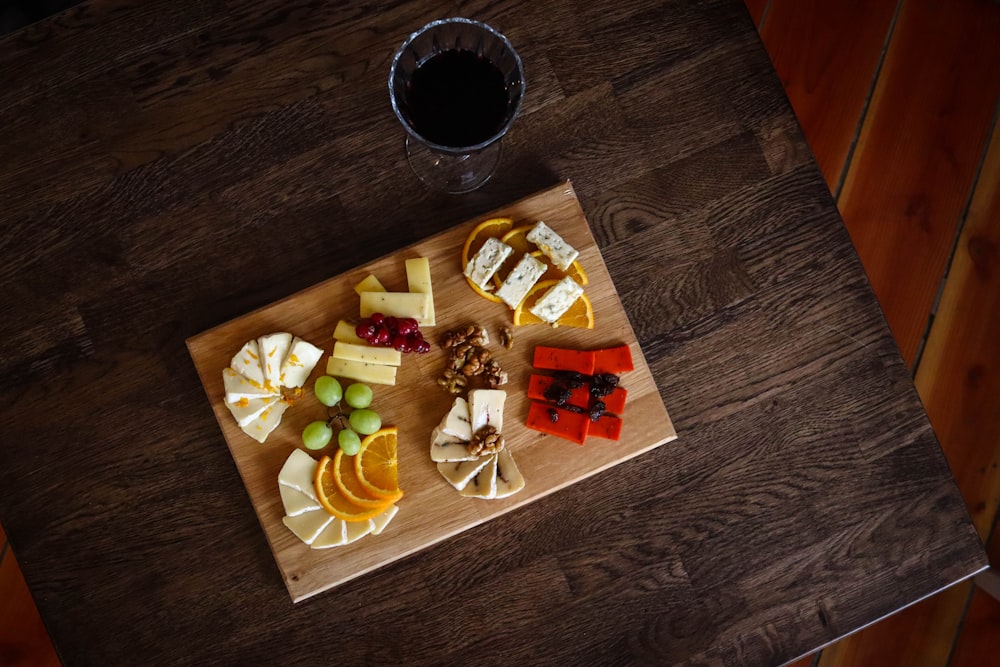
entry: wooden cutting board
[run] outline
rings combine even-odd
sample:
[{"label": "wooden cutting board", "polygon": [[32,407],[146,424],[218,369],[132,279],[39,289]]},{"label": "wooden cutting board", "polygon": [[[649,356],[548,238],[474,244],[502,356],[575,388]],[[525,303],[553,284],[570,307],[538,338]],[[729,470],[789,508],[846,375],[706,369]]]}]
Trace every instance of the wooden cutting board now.
[{"label": "wooden cutting board", "polygon": [[[676,438],[674,430],[570,182],[565,182],[463,224],[188,339],[188,348],[290,594],[296,602],[453,536]],[[381,536],[366,536],[351,545],[322,550],[310,549],[285,527],[276,476],[290,452],[301,445],[301,430],[312,421],[326,418],[326,409],[310,393],[292,405],[263,445],[242,433],[223,403],[222,371],[247,339],[283,330],[315,343],[326,351],[307,385],[324,372],[337,320],[358,317],[359,299],[352,287],[373,272],[390,291],[406,291],[404,259],[425,256],[430,260],[438,326],[424,329],[425,337],[434,344],[446,330],[472,322],[488,327],[493,343],[488,347],[510,375],[503,430],[507,444],[528,484],[520,493],[503,500],[465,499],[441,477],[429,456],[430,434],[454,399],[434,382],[443,372],[446,355],[436,344],[428,355],[405,354],[394,387],[376,386],[373,406],[385,423],[399,428],[399,480],[405,495],[398,503],[399,513]],[[508,307],[479,298],[468,286],[462,274],[460,252],[467,235],[480,221],[496,216],[511,216],[517,226],[543,220],[580,251],[579,260],[591,279],[585,290],[593,302],[596,324],[593,330],[540,325],[516,328],[514,347],[506,351],[498,343],[500,327],[512,321]],[[629,391],[620,442],[590,438],[583,447],[524,427],[529,403],[525,395],[535,344],[581,349],[594,349],[628,342],[636,369],[622,376],[621,385]],[[335,443],[313,457],[334,452]]]}]

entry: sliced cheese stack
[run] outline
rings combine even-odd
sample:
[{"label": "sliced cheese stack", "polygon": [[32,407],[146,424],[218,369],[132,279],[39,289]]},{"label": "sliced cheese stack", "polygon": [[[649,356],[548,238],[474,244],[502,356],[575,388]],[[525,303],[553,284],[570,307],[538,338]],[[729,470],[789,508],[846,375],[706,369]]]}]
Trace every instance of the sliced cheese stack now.
[{"label": "sliced cheese stack", "polygon": [[464,496],[486,499],[506,498],[525,487],[525,481],[516,465],[509,449],[505,447],[498,452],[479,456],[472,454],[469,447],[473,434],[483,426],[490,425],[502,431],[503,407],[506,395],[505,391],[481,389],[469,391],[469,402],[460,397],[456,398],[450,410],[432,432],[430,454],[442,476]]},{"label": "sliced cheese stack", "polygon": [[[434,326],[436,320],[429,263],[426,257],[405,260],[408,292],[389,292],[373,273],[354,287],[360,298],[360,316],[365,319],[378,312],[387,317],[408,318],[415,320],[419,326]],[[402,362],[402,352],[391,348],[373,346],[356,334],[354,325],[342,319],[334,331],[335,345],[327,366],[327,374],[372,384],[395,385],[396,373]]]},{"label": "sliced cheese stack", "polygon": [[318,462],[302,450],[294,449],[279,472],[278,485],[285,513],[283,523],[301,540],[312,548],[321,549],[349,544],[369,534],[379,535],[397,514],[398,507],[393,505],[376,517],[361,522],[348,522],[330,515],[320,504],[315,493],[314,483]]},{"label": "sliced cheese stack", "polygon": [[225,403],[242,430],[262,444],[269,434],[276,428],[289,404],[289,400],[281,389],[295,389],[303,386],[323,353],[322,349],[288,333],[281,332],[267,335],[247,342],[233,358],[229,367],[223,370]]},{"label": "sliced cheese stack", "polygon": [[[548,266],[533,255],[537,253],[524,253],[497,290],[495,295],[512,309],[516,309],[546,272]],[[469,259],[464,271],[466,277],[484,291],[492,290],[491,280],[514,250],[511,246],[490,236],[473,257]],[[583,287],[567,275],[550,289],[528,310],[535,316],[550,324],[555,323],[576,301],[584,292]],[[524,238],[538,248],[559,271],[567,271],[579,255],[578,251],[571,246],[543,222],[539,221]]]}]

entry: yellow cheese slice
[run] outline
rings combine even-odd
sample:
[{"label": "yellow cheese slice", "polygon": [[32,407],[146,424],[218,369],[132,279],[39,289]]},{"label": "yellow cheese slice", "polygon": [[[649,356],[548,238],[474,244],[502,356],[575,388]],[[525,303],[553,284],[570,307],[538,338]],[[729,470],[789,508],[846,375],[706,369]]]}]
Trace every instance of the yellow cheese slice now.
[{"label": "yellow cheese slice", "polygon": [[340,320],[337,325],[334,332],[333,337],[336,340],[358,345],[367,345],[367,342],[356,334],[356,326],[345,320]]},{"label": "yellow cheese slice", "polygon": [[354,289],[359,295],[363,292],[383,292],[387,291],[374,274],[369,274],[366,278],[356,285]]},{"label": "yellow cheese slice", "polygon": [[334,518],[313,541],[310,546],[315,549],[329,548],[343,545],[347,543],[347,522],[338,518]]},{"label": "yellow cheese slice", "polygon": [[408,287],[409,292],[429,295],[429,301],[426,326],[435,326],[435,314],[429,260],[425,257],[410,259],[405,260],[405,265]]},{"label": "yellow cheese slice", "polygon": [[327,374],[329,375],[351,379],[372,384],[395,385],[396,367],[373,364],[331,357],[327,364]]},{"label": "yellow cheese slice", "polygon": [[386,316],[413,318],[422,326],[431,326],[431,315],[432,295],[428,294],[405,292],[362,292],[360,296],[360,311],[361,317],[369,317],[375,313],[380,313]]},{"label": "yellow cheese slice", "polygon": [[388,366],[400,366],[402,356],[400,351],[391,348],[377,347],[353,344],[341,341],[336,341],[332,354],[334,358]]}]

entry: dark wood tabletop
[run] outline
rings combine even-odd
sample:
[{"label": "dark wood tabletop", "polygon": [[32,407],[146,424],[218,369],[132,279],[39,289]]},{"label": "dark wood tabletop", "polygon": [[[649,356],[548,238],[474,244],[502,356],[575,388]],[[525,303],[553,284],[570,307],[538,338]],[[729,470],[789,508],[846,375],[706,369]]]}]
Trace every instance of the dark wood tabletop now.
[{"label": "dark wood tabletop", "polygon": [[[3,289],[0,298],[0,517],[57,648],[66,664],[642,664],[767,665],[793,659],[982,569],[987,560],[853,247],[742,2],[544,1],[350,3],[288,0],[110,0],[81,6],[0,40],[0,207]],[[183,342],[199,332],[564,179],[572,181],[678,432],[678,440],[428,549],[293,606]],[[392,54],[408,33],[433,19],[453,15],[482,19],[506,33],[523,57],[528,83],[523,112],[506,138],[501,170],[483,189],[461,197],[428,192],[408,169],[385,83]]]}]

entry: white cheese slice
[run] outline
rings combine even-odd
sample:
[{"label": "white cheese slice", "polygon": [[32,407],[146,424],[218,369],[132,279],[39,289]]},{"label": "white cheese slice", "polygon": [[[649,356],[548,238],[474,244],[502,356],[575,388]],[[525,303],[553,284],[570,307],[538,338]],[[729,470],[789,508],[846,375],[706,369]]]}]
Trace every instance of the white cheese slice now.
[{"label": "white cheese slice", "polygon": [[546,265],[529,254],[525,254],[506,278],[495,294],[511,308],[515,309],[547,270]]},{"label": "white cheese slice", "polygon": [[347,522],[338,518],[334,518],[315,539],[310,545],[314,549],[330,548],[343,545],[347,543]]},{"label": "white cheese slice", "polygon": [[242,375],[231,368],[225,368],[223,372],[225,395],[225,402],[229,404],[235,404],[241,401],[271,397],[280,397],[280,393],[264,388],[261,384]]},{"label": "white cheese slice", "polygon": [[429,260],[425,257],[404,260],[409,293],[419,293],[428,295],[429,300],[427,316],[428,321],[427,326],[435,326],[435,314],[432,285],[429,264]]},{"label": "white cheese slice", "polygon": [[398,512],[398,506],[394,505],[390,505],[388,509],[370,520],[372,528],[371,533],[373,535],[378,535],[382,533]]},{"label": "white cheese slice", "polygon": [[292,335],[288,333],[275,333],[261,337],[258,342],[259,351],[264,373],[264,386],[280,387],[280,374],[281,368],[292,342]]},{"label": "white cheese slice", "polygon": [[386,316],[394,316],[398,318],[413,318],[422,326],[433,326],[431,319],[432,303],[433,305],[432,295],[428,294],[405,292],[362,292],[360,296],[360,315],[364,318],[370,317],[375,313],[380,313]]},{"label": "white cheese slice", "polygon": [[430,456],[433,462],[450,462],[474,460],[479,457],[470,453],[468,447],[468,443],[445,433],[439,427],[435,427],[432,432],[432,437],[430,449]]},{"label": "white cheese slice", "polygon": [[547,255],[555,266],[563,271],[567,270],[579,254],[577,250],[564,241],[556,232],[540,221],[526,234],[526,240],[537,245],[542,252]]},{"label": "white cheese slice", "polygon": [[336,341],[332,354],[334,358],[381,365],[394,366],[401,366],[402,355],[400,351],[391,348],[375,347],[365,344],[359,345],[341,341]]},{"label": "white cheese slice", "polygon": [[546,291],[544,295],[529,309],[532,314],[550,324],[556,322],[579,298],[585,290],[570,277],[566,276]]},{"label": "white cheese slice", "polygon": [[514,252],[512,247],[493,237],[488,237],[476,255],[469,259],[464,271],[465,276],[479,287],[487,290],[487,284],[506,259]]},{"label": "white cheese slice", "polygon": [[298,537],[307,544],[311,544],[335,518],[324,510],[308,512],[294,516],[283,516],[283,523]]},{"label": "white cheese slice", "polygon": [[226,406],[230,411],[240,427],[243,428],[257,419],[267,410],[276,404],[279,399],[273,395],[268,397],[249,399],[244,398],[232,403],[226,403]]},{"label": "white cheese slice", "polygon": [[241,426],[242,430],[260,443],[263,443],[267,437],[277,426],[280,422],[282,416],[289,405],[285,400],[279,400],[270,405],[252,421],[245,425]]},{"label": "white cheese slice", "polygon": [[507,392],[503,390],[489,389],[477,389],[469,391],[469,410],[471,425],[470,431],[474,434],[485,425],[492,425],[498,432],[502,432],[503,420],[503,411]]},{"label": "white cheese slice", "polygon": [[495,498],[504,498],[514,494],[524,488],[525,484],[525,480],[517,467],[513,457],[509,449],[505,447],[498,454],[496,477],[496,489]]},{"label": "white cheese slice", "polygon": [[383,292],[387,291],[380,281],[377,278],[374,274],[369,274],[366,278],[356,285],[354,289],[359,295],[363,292],[369,291],[372,292]]},{"label": "white cheese slice", "polygon": [[340,320],[335,329],[333,336],[335,340],[360,345],[367,345],[367,342],[356,334],[356,325],[350,323],[344,320]]},{"label": "white cheese slice", "polygon": [[280,494],[286,515],[291,516],[295,516],[310,511],[322,509],[319,503],[313,498],[289,486],[279,483],[278,485]]},{"label": "white cheese slice", "polygon": [[394,385],[397,367],[379,365],[330,357],[327,363],[327,375],[351,379],[371,384]]},{"label": "white cheese slice", "polygon": [[318,462],[301,449],[294,449],[286,460],[278,476],[279,485],[287,486],[300,492],[316,501],[315,484],[315,478]]},{"label": "white cheese slice", "polygon": [[450,410],[441,421],[439,425],[440,431],[446,434],[467,442],[471,442],[472,438],[472,431],[471,427],[469,405],[463,397],[456,397]]},{"label": "white cheese slice", "polygon": [[457,462],[438,463],[437,468],[443,477],[458,490],[461,491],[480,470],[489,463],[492,457],[488,456],[483,456],[471,461]]},{"label": "white cheese slice", "polygon": [[279,376],[280,386],[294,388],[303,386],[306,382],[313,369],[323,354],[322,349],[300,338],[295,337],[281,366]]},{"label": "white cheese slice", "polygon": [[460,491],[461,496],[485,499],[491,499],[496,496],[497,488],[497,462],[498,458],[497,453],[487,457],[487,463]]},{"label": "white cheese slice", "polygon": [[261,363],[258,343],[256,339],[247,342],[233,358],[230,367],[245,377],[255,382],[259,385],[263,386],[265,382],[264,373]]},{"label": "white cheese slice", "polygon": [[371,533],[372,529],[371,520],[365,520],[367,521],[355,522],[346,522],[346,543],[350,544]]}]

